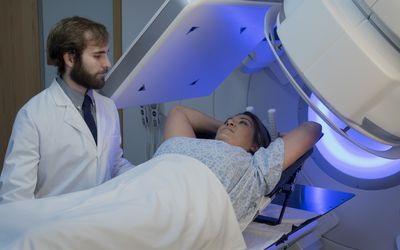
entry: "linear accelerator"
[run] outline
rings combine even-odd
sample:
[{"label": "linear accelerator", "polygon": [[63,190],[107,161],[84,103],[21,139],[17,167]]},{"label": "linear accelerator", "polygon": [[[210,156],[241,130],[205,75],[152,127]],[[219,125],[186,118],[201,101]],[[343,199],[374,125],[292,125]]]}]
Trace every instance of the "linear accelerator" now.
[{"label": "linear accelerator", "polygon": [[[277,61],[295,89],[317,116],[338,134],[359,148],[386,163],[381,167],[347,170],[341,168],[336,172],[345,172],[340,178],[354,177],[360,180],[380,179],[380,183],[395,179],[400,173],[399,164],[393,162],[400,158],[400,117],[396,114],[400,103],[400,18],[397,14],[400,10],[400,3],[395,0],[288,0],[284,1],[262,0],[166,0],[110,72],[103,93],[114,100],[118,108],[151,104],[210,95],[223,80],[250,54],[267,41],[271,47],[265,49],[269,61]],[[287,67],[294,68],[304,84],[297,84]],[[282,54],[289,58],[289,66],[282,62]],[[324,105],[322,110],[311,97]],[[327,108],[332,115],[326,115],[323,110]],[[249,61],[248,65],[256,64],[258,61]],[[348,151],[356,150],[343,148]]]},{"label": "linear accelerator", "polygon": [[[337,158],[328,154],[321,155],[331,163],[327,173],[340,179],[346,184],[360,188],[373,189],[397,185],[400,174],[400,117],[397,112],[400,105],[400,12],[400,2],[396,0],[244,0],[166,0],[110,72],[103,93],[114,100],[118,108],[152,104],[210,95],[216,88],[247,56],[260,48],[260,44],[267,42],[269,46],[264,49],[268,63],[277,62],[295,90],[309,107],[310,117],[326,124],[329,131],[320,142],[329,141],[325,148],[329,149],[331,132],[358,149],[342,148],[348,155],[357,155],[357,149],[368,156],[368,162],[384,162],[364,169],[344,161],[339,163]],[[257,62],[247,58],[247,66],[264,67]],[[293,74],[288,68],[294,69],[296,75],[302,79],[298,84]],[[281,59],[283,55],[288,56],[288,63]]]}]

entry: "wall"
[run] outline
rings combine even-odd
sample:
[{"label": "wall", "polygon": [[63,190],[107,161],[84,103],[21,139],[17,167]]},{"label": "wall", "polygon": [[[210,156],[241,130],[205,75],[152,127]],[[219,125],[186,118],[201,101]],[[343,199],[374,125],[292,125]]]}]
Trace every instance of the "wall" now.
[{"label": "wall", "polygon": [[0,164],[0,172],[3,165],[3,161],[12,127],[17,111],[21,108],[23,104],[40,91],[41,85],[40,55],[39,51],[40,43],[39,33],[40,27],[39,16],[39,5],[38,0],[7,0],[2,2],[0,10],[0,32],[2,36],[0,40],[0,72],[2,81],[0,85]]},{"label": "wall", "polygon": [[[124,155],[129,161],[136,165],[150,158],[147,152],[150,145],[150,140],[152,140],[150,133],[150,128],[146,128],[142,125],[139,107],[132,107],[123,110],[123,123]],[[150,1],[146,0],[122,0],[122,52],[124,53],[129,46],[136,37],[151,18],[164,1],[162,0],[154,0]]]}]

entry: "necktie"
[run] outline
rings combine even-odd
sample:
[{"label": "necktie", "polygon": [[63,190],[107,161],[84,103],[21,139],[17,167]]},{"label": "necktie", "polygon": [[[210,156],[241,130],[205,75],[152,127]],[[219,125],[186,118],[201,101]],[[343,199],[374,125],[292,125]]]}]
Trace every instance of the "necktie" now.
[{"label": "necktie", "polygon": [[96,124],[91,111],[92,100],[91,99],[87,94],[85,94],[83,103],[82,107],[83,113],[83,117],[93,136],[96,143],[97,145],[97,131]]}]

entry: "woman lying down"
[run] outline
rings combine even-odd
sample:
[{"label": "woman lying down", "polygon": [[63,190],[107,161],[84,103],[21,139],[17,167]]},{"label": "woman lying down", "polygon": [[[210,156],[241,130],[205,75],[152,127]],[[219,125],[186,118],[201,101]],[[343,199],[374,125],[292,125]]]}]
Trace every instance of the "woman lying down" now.
[{"label": "woman lying down", "polygon": [[[222,123],[196,110],[177,105],[168,115],[164,133],[166,141],[162,143],[152,159],[95,188],[54,197],[10,203],[0,206],[0,249],[245,249],[246,247],[241,233],[254,217],[261,197],[275,186],[279,179],[281,172],[312,147],[320,136],[321,128],[317,123],[307,122],[271,143],[268,132],[257,117],[248,112],[231,117]],[[206,132],[216,133],[215,140],[195,139],[195,133]]]},{"label": "woman lying down", "polygon": [[[268,131],[258,117],[250,112],[245,112],[227,119],[224,124],[196,110],[181,106],[176,106],[168,115],[164,135],[165,142],[158,149],[155,156],[167,153],[175,153],[190,156],[204,163],[218,178],[225,188],[230,198],[242,232],[252,220],[256,214],[261,197],[270,192],[278,182],[283,171],[292,164],[315,144],[321,135],[321,125],[314,122],[305,122],[281,138],[276,139],[272,143]],[[196,139],[195,133],[216,133],[215,140],[208,140]]]}]

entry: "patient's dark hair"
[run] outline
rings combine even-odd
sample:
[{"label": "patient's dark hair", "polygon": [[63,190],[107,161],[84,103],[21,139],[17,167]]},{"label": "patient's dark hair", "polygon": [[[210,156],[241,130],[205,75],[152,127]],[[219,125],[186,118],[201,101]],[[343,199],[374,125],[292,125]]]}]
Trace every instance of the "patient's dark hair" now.
[{"label": "patient's dark hair", "polygon": [[[240,113],[237,115],[245,115],[251,118],[254,124],[255,133],[254,134],[253,140],[256,144],[258,147],[262,147],[266,148],[271,142],[271,138],[269,133],[267,129],[262,122],[257,116],[250,112],[246,111],[247,112]],[[253,154],[256,152],[250,152]]]},{"label": "patient's dark hair", "polygon": [[[257,146],[258,147],[262,147],[266,148],[271,142],[271,138],[269,133],[267,129],[259,118],[251,112],[246,111],[238,114],[234,116],[241,115],[245,115],[251,118],[252,122],[253,120],[255,134],[254,132],[253,142],[255,142]],[[210,139],[214,139],[216,135],[214,134],[216,133],[206,133],[196,132],[196,136],[197,138]],[[249,153],[253,154],[256,152],[251,152]]]}]

